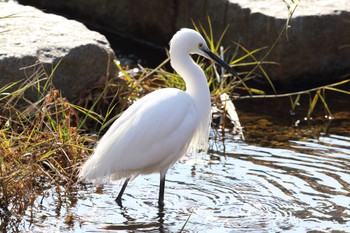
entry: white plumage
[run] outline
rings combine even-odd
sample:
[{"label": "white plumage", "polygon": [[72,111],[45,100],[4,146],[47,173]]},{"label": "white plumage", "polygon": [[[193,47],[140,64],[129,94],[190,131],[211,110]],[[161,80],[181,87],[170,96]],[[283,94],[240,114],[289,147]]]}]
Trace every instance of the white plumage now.
[{"label": "white plumage", "polygon": [[210,99],[210,94],[204,72],[192,59],[190,54],[195,53],[212,59],[229,69],[231,68],[210,52],[203,37],[196,31],[189,29],[182,29],[175,34],[170,43],[170,57],[172,66],[186,82],[186,91],[172,88],[166,88],[155,91],[138,100],[123,113],[112,125],[98,143],[93,154],[83,165],[79,174],[79,179],[98,180],[108,177],[113,180],[126,179],[123,187],[116,200],[121,206],[121,197],[127,185],[129,180],[141,174],[160,173],[161,180],[159,198],[159,205],[163,206],[165,175],[168,169],[172,165],[189,150],[196,153],[200,148],[206,150],[207,145],[211,106]]},{"label": "white plumage", "polygon": [[184,154],[195,131],[198,115],[193,101],[187,93],[176,89],[165,88],[154,92],[147,95],[136,102],[122,114],[120,118],[116,120],[97,145],[93,155],[88,160],[81,169],[80,176],[84,179],[94,179],[109,176],[113,179],[119,179],[128,177],[132,178],[140,174],[144,174],[158,172],[164,175],[167,169]]}]

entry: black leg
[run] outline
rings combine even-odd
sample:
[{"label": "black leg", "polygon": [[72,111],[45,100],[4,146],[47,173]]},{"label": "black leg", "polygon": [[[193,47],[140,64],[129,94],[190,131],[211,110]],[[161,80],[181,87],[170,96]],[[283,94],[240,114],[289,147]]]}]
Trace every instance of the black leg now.
[{"label": "black leg", "polygon": [[115,198],[116,203],[120,206],[122,206],[122,204],[121,199],[124,192],[130,179],[131,178],[127,178],[124,183],[116,199]]},{"label": "black leg", "polygon": [[165,173],[163,177],[161,177],[160,182],[159,196],[158,205],[159,203],[159,208],[163,208],[164,206],[164,196],[165,180]]}]

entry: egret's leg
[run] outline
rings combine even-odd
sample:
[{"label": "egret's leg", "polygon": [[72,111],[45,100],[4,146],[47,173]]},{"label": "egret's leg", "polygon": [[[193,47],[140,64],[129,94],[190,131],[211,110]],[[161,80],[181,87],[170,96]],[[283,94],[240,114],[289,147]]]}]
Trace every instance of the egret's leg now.
[{"label": "egret's leg", "polygon": [[160,182],[159,196],[158,203],[160,208],[162,208],[164,205],[164,196],[165,180],[165,173],[163,177],[161,177]]},{"label": "egret's leg", "polygon": [[118,203],[117,204],[121,206],[122,205],[121,200],[123,194],[130,179],[131,178],[127,178],[124,182],[124,183],[116,199],[114,200]]}]

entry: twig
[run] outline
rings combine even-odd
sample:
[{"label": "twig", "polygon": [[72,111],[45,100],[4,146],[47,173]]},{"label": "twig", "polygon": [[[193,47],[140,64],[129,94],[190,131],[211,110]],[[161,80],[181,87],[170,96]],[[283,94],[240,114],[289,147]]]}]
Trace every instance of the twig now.
[{"label": "twig", "polygon": [[[350,79],[349,79],[339,82],[335,83],[314,88],[309,89],[301,91],[294,92],[282,94],[262,95],[257,95],[239,96],[234,96],[233,99],[250,99],[255,98],[253,99],[260,98],[278,98],[294,96],[295,95],[306,94],[310,92],[316,91],[320,89],[328,89],[326,88],[337,86],[341,84],[346,84],[344,83],[350,82]],[[330,90],[332,90],[331,88]]]}]

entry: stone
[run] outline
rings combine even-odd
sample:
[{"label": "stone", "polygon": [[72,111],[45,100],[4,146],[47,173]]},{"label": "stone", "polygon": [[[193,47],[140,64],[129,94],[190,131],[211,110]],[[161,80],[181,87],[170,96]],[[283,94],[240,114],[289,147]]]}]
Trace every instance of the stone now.
[{"label": "stone", "polygon": [[53,82],[54,86],[62,91],[62,95],[70,99],[74,99],[82,90],[86,90],[92,83],[107,75],[114,76],[117,72],[113,61],[115,55],[106,38],[102,35],[86,28],[82,23],[52,14],[45,13],[33,7],[25,6],[12,2],[5,3],[0,1],[0,78],[0,87],[12,82],[20,80],[25,80],[40,70],[40,67],[44,67],[45,72],[49,75],[57,65],[57,67],[53,75]]},{"label": "stone", "polygon": [[[305,89],[309,85],[317,86],[325,83],[336,82],[342,79],[342,76],[350,72],[350,49],[345,46],[350,44],[350,23],[348,19],[350,18],[350,5],[348,0],[341,0],[337,1],[327,0],[318,1],[314,0],[300,1],[292,17],[289,22],[289,27],[278,42],[267,58],[268,61],[274,61],[279,65],[267,66],[267,71],[276,83],[279,83],[285,86],[300,86]],[[290,11],[294,6],[291,1],[269,0],[254,0],[244,1],[230,0],[230,5],[235,5],[241,9],[237,15],[243,19],[236,19],[232,11],[228,13],[228,22],[235,22],[230,29],[238,35],[230,39],[234,41],[239,41],[250,50],[265,46],[270,47],[275,41],[282,29],[286,24]],[[243,25],[238,22],[245,22]],[[242,13],[245,8],[246,12]]]},{"label": "stone", "polygon": [[[305,88],[305,84],[316,85],[339,81],[345,75],[350,73],[350,7],[349,0],[310,0],[306,1],[276,0],[214,0],[168,1],[154,0],[150,1],[132,0],[107,1],[89,0],[66,0],[56,1],[34,0],[19,0],[23,2],[55,11],[68,13],[73,12],[75,17],[97,24],[116,32],[165,47],[174,33],[181,27],[193,27],[192,20],[197,23],[201,22],[206,27],[208,15],[211,19],[214,37],[218,39],[226,27],[230,25],[222,43],[226,47],[236,48],[232,42],[237,42],[251,51],[255,49],[267,47],[255,55],[257,59],[261,59],[272,46],[288,20],[289,15],[295,4],[300,3],[289,22],[290,26],[265,60],[276,63],[278,65],[263,65],[265,69],[275,83],[289,87],[294,86]],[[251,68],[237,67],[242,71]],[[89,16],[94,15],[94,20]]]}]

